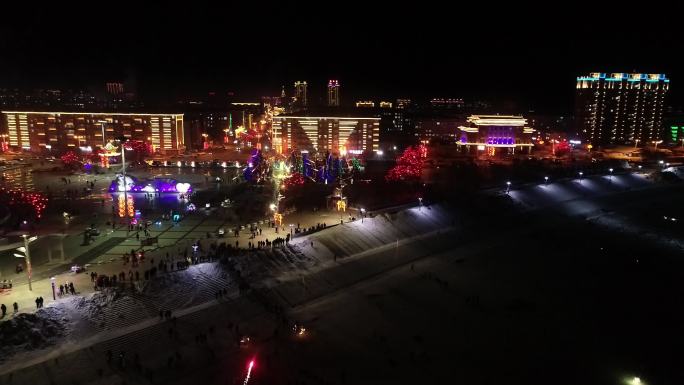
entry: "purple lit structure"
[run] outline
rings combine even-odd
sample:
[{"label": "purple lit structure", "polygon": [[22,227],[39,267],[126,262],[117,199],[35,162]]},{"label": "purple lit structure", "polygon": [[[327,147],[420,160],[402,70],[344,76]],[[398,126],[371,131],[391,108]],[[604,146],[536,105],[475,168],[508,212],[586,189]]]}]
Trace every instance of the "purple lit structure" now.
[{"label": "purple lit structure", "polygon": [[184,194],[189,193],[193,190],[189,183],[180,183],[173,179],[157,178],[151,180],[139,181],[137,178],[126,175],[126,187],[124,187],[123,175],[118,175],[111,183],[109,189],[110,192],[123,192],[125,190],[129,192],[158,193],[177,193]]}]

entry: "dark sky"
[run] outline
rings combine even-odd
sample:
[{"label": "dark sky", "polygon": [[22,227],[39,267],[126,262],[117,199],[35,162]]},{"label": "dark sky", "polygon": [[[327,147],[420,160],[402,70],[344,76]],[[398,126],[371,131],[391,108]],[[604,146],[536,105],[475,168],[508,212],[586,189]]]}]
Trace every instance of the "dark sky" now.
[{"label": "dark sky", "polygon": [[62,2],[57,6],[38,6],[7,10],[0,26],[0,86],[39,87],[81,87],[100,84],[109,79],[135,79],[143,99],[168,100],[194,93],[233,91],[246,98],[279,93],[282,83],[290,88],[294,80],[308,80],[312,96],[322,95],[327,79],[336,78],[341,81],[343,98],[348,101],[371,97],[447,97],[480,98],[514,105],[517,109],[556,112],[571,111],[575,76],[592,71],[618,72],[622,71],[665,72],[672,80],[671,103],[678,105],[681,98],[676,90],[683,63],[679,56],[684,34],[662,14],[656,18],[622,17],[606,17],[610,11],[583,11],[576,9],[549,9],[547,14],[533,14],[531,9],[502,9],[490,2],[478,10],[415,6],[408,8],[396,2],[374,7],[361,2],[346,9],[288,8],[284,1],[277,7],[256,2],[253,8],[199,6],[185,2],[183,7],[171,5],[118,5],[107,8],[69,6]]}]

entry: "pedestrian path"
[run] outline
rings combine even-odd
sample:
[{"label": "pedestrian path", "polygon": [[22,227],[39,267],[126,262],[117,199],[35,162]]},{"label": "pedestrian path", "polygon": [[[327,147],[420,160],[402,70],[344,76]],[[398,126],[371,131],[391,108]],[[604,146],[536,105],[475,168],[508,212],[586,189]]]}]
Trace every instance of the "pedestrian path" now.
[{"label": "pedestrian path", "polygon": [[[84,252],[76,257],[69,263],[60,265],[46,269],[41,269],[37,271],[34,268],[33,275],[33,280],[47,279],[63,273],[69,271],[72,265],[76,265],[83,266],[102,254],[113,248],[123,242],[127,238],[115,237],[107,239],[100,244]],[[14,285],[16,286],[28,283],[28,279],[24,274],[17,276],[14,280]]]}]

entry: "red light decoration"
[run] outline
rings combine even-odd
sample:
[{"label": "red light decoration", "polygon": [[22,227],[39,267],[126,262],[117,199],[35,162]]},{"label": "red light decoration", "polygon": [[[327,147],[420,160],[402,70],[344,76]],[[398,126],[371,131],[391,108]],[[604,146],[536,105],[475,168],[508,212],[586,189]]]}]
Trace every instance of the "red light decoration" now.
[{"label": "red light decoration", "polygon": [[141,160],[145,157],[153,153],[151,144],[145,141],[127,141],[124,146],[127,150],[135,152],[136,159]]},{"label": "red light decoration", "polygon": [[424,145],[419,146],[413,146],[406,149],[396,160],[396,166],[389,170],[389,171],[385,177],[387,181],[413,180],[420,179],[422,172],[422,159],[427,156],[427,150]]},{"label": "red light decoration", "polygon": [[284,183],[286,188],[290,188],[296,186],[301,186],[305,183],[305,179],[301,173],[293,173],[291,176],[284,180]]},{"label": "red light decoration", "polygon": [[8,206],[13,214],[26,218],[27,217],[31,219],[40,219],[48,203],[48,198],[41,193],[35,192],[26,192],[18,190],[9,190],[2,188],[0,191],[0,205],[4,205]]},{"label": "red light decoration", "polygon": [[259,136],[256,130],[250,128],[250,129],[240,132],[238,136],[241,141],[245,142],[254,143],[258,137]]},{"label": "red light decoration", "polygon": [[569,143],[565,140],[562,140],[555,145],[555,149],[554,154],[558,156],[561,156],[570,152],[571,150]]},{"label": "red light decoration", "polygon": [[64,153],[60,158],[64,165],[68,167],[71,167],[76,165],[79,161],[79,159],[77,155],[72,151],[67,151],[69,152]]}]

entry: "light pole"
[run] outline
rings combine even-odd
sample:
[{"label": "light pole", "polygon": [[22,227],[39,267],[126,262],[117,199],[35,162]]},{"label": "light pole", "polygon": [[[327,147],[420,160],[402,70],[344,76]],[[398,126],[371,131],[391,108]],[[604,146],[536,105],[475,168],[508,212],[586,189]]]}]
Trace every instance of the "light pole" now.
[{"label": "light pole", "polygon": [[634,148],[636,149],[639,141],[641,140],[639,139],[635,139],[635,144]]},{"label": "light pole", "polygon": [[124,190],[124,202],[126,208],[126,212],[128,212],[128,208],[127,193],[128,188],[127,184],[126,175],[125,146],[125,141],[126,143],[127,139],[125,136],[121,136],[123,137],[118,138],[121,146],[122,166],[122,174]]},{"label": "light pole", "polygon": [[17,248],[17,250],[24,253],[24,255],[20,254],[14,253],[14,256],[20,258],[25,258],[28,278],[28,282],[29,290],[32,291],[32,270],[30,256],[29,244],[37,239],[37,236],[29,237],[25,234],[22,235],[24,242],[24,246]]},{"label": "light pole", "polygon": [[359,209],[361,210],[362,217],[361,220],[362,218],[362,223],[363,223],[365,215],[366,209],[364,208]]},{"label": "light pole", "polygon": [[506,183],[506,194],[509,194],[510,193],[510,189],[511,183],[512,182],[508,181]]},{"label": "light pole", "polygon": [[105,124],[108,123],[108,122],[104,120],[101,120],[97,122],[101,124],[102,134],[102,148],[104,149],[106,143],[105,134]]},{"label": "light pole", "polygon": [[549,177],[547,176],[544,177],[545,181],[545,185],[549,185],[548,184]]},{"label": "light pole", "polygon": [[657,150],[658,143],[659,144],[663,142],[662,140],[655,140],[657,141],[653,141],[654,145],[654,150]]},{"label": "light pole", "polygon": [[582,182],[583,172],[581,171],[577,174],[579,174],[579,183],[581,184]]},{"label": "light pole", "polygon": [[609,179],[612,183],[612,180],[613,168],[609,168],[609,173],[610,171],[609,177]]},{"label": "light pole", "polygon": [[422,197],[418,197],[419,205],[419,211],[422,211],[422,202],[423,198]]}]

